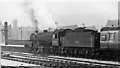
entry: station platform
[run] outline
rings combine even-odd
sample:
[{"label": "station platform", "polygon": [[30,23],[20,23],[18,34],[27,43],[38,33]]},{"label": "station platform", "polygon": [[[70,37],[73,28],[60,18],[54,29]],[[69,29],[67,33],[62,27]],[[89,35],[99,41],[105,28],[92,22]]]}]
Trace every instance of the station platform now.
[{"label": "station platform", "polygon": [[3,43],[4,44],[0,44],[1,50],[2,51],[8,51],[21,52],[28,52],[27,49],[26,47],[25,49],[25,45],[14,45],[10,44],[6,45]]},{"label": "station platform", "polygon": [[6,45],[3,43],[1,44],[0,45],[0,46],[4,46],[15,47],[25,47],[25,45],[12,45],[10,44]]}]

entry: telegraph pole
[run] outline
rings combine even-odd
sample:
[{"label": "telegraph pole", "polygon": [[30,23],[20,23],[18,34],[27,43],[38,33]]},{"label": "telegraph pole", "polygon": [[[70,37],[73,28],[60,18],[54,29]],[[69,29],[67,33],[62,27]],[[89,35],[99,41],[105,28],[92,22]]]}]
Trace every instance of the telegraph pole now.
[{"label": "telegraph pole", "polygon": [[56,22],[55,21],[56,29],[58,29],[58,23]]},{"label": "telegraph pole", "polygon": [[5,37],[5,45],[8,45],[8,26],[7,22],[4,23],[4,27]]},{"label": "telegraph pole", "polygon": [[118,27],[120,27],[120,0],[118,3]]},{"label": "telegraph pole", "polygon": [[22,34],[23,30],[22,32],[22,27],[20,27],[21,31],[21,41],[22,39]]}]

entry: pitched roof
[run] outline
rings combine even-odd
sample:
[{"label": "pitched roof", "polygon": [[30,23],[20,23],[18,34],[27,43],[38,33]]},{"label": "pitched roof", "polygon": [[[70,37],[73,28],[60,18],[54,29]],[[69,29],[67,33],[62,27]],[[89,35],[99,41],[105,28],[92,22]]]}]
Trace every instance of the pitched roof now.
[{"label": "pitched roof", "polygon": [[100,31],[104,31],[115,30],[120,30],[120,27],[104,27],[100,29],[102,30]]},{"label": "pitched roof", "polygon": [[108,20],[106,26],[107,27],[112,27],[110,26],[114,27],[112,26],[117,27],[118,25],[118,20]]}]

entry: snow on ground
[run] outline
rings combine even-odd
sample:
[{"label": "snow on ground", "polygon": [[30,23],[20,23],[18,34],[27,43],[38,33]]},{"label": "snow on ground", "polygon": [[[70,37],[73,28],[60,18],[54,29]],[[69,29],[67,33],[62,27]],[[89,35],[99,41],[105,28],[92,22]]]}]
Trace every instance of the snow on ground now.
[{"label": "snow on ground", "polygon": [[24,45],[12,45],[10,44],[6,45],[3,43],[1,43],[0,46],[5,46],[16,47],[24,47]]},{"label": "snow on ground", "polygon": [[90,59],[82,58],[74,58],[68,57],[56,56],[48,56],[50,57],[61,58],[74,60],[87,61],[100,63],[104,63],[115,64],[120,65],[120,63],[119,62],[111,61],[103,61]]},{"label": "snow on ground", "polygon": [[31,64],[20,62],[10,60],[2,59],[1,60],[1,65],[4,66],[38,66],[40,65]]}]

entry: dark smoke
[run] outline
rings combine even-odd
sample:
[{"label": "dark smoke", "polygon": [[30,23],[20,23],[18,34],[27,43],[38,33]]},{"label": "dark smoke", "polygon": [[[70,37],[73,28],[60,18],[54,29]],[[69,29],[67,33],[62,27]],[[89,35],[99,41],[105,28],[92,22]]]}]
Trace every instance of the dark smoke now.
[{"label": "dark smoke", "polygon": [[29,1],[23,2],[23,7],[25,12],[27,13],[31,20],[33,25],[35,28],[35,30],[38,29],[39,21],[40,23],[40,29],[54,28],[56,27],[55,22],[53,19],[52,14],[48,13],[47,7],[47,3],[45,2],[41,2],[38,0],[34,0],[36,1]]},{"label": "dark smoke", "polygon": [[32,21],[32,25],[33,25],[35,30],[38,30],[38,22],[37,18],[35,14],[35,10],[32,5],[32,2],[26,2],[22,4],[24,5],[23,6],[26,13],[30,16],[30,20]]}]

